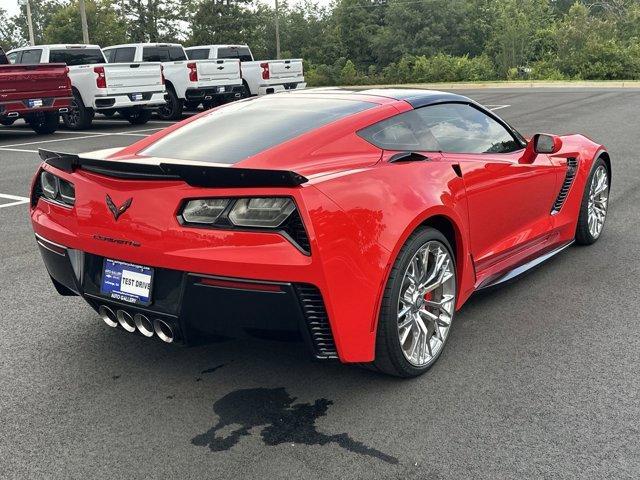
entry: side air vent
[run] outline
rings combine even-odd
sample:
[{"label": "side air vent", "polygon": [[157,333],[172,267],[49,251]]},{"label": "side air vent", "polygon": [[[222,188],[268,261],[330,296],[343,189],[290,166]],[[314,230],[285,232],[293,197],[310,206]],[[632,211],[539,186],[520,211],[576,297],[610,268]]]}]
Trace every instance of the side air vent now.
[{"label": "side air vent", "polygon": [[313,346],[316,358],[323,359],[337,358],[337,351],[330,326],[328,317],[322,296],[318,288],[312,285],[306,284],[296,284],[295,287],[298,294]]},{"label": "side air vent", "polygon": [[576,158],[567,158],[567,170],[565,178],[560,191],[556,199],[550,214],[557,214],[561,209],[567,197],[576,174],[577,170],[578,163]]}]

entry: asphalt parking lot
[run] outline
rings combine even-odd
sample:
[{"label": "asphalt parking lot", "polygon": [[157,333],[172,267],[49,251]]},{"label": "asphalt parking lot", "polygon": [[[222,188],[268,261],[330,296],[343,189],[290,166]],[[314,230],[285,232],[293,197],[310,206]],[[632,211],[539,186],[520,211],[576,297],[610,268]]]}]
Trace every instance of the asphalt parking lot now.
[{"label": "asphalt parking lot", "polygon": [[85,132],[63,131],[42,138],[20,124],[0,130],[0,477],[9,479],[131,478],[400,478],[404,479],[519,478],[638,478],[640,474],[640,288],[640,234],[640,156],[638,152],[640,91],[628,89],[493,89],[461,92],[495,109],[524,134],[580,132],[608,146],[613,162],[613,183],[609,215],[602,239],[592,247],[573,247],[517,281],[499,289],[473,297],[458,315],[447,347],[438,363],[424,376],[410,381],[388,378],[356,367],[310,362],[301,344],[235,339],[192,348],[180,348],[108,328],[79,297],[58,297],[48,277],[33,239],[26,202],[31,178],[39,163],[37,148],[81,152],[128,145],[170,124],[156,121],[137,127],[120,120],[97,119],[94,128]]}]

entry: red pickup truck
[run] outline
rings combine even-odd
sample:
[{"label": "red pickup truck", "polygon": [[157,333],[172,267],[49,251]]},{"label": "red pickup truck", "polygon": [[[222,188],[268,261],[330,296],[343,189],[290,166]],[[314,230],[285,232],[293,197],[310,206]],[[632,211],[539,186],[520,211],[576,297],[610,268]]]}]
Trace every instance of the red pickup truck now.
[{"label": "red pickup truck", "polygon": [[68,67],[64,64],[26,64],[14,65],[9,62],[4,51],[0,47],[0,124],[7,126],[11,125],[19,118],[23,118],[37,134],[45,134],[52,133],[57,129],[59,122],[59,115],[68,111],[72,98],[71,84],[68,75]]}]

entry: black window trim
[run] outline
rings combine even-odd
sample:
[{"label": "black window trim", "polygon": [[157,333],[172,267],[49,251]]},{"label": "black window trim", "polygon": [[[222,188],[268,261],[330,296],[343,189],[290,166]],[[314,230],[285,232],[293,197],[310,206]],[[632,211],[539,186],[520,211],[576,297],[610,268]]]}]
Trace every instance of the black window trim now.
[{"label": "black window trim", "polygon": [[[384,149],[372,143],[359,134],[360,132],[380,122],[386,121],[409,112],[440,105],[455,104],[466,105],[477,110],[491,118],[507,130],[516,143],[520,145],[519,149],[508,152],[497,152],[493,153],[481,152],[477,153],[473,152],[469,153],[464,153],[464,155],[512,155],[525,149],[527,145],[525,138],[513,127],[490,110],[477,103],[471,101],[453,100],[442,100],[405,111],[374,123],[357,131],[358,136],[369,143],[382,150],[391,151],[406,151],[404,150],[396,150]],[[458,152],[449,152],[441,150],[436,151],[422,150],[415,151],[423,151],[427,153],[458,154],[463,154]]]}]

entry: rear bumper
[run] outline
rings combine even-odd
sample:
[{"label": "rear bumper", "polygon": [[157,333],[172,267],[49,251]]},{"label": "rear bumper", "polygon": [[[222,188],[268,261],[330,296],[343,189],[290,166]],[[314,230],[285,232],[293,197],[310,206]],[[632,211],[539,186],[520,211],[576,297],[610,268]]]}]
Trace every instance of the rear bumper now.
[{"label": "rear bumper", "polygon": [[136,92],[132,93],[115,95],[107,95],[94,98],[91,106],[96,110],[134,108],[158,108],[166,103],[164,91],[158,91],[156,92],[142,92],[142,100],[135,100]]},{"label": "rear bumper", "polygon": [[63,295],[80,295],[97,311],[104,304],[114,311],[123,310],[133,316],[137,313],[143,314],[153,321],[158,319],[168,323],[176,334],[176,342],[186,345],[199,343],[213,335],[240,337],[248,335],[270,338],[300,338],[305,342],[314,357],[320,359],[338,358],[322,295],[318,288],[310,284],[294,282],[252,280],[199,274],[166,268],[155,268],[151,304],[147,306],[132,305],[109,297],[100,292],[104,257],[69,248],[36,234],[36,240],[48,272],[58,292]]},{"label": "rear bumper", "polygon": [[66,112],[71,103],[72,97],[49,97],[47,98],[39,98],[42,102],[42,107],[32,108],[29,107],[29,99],[5,101],[6,102],[0,102],[0,118],[19,118],[27,116],[34,113],[45,112],[53,112],[57,111],[62,112]]},{"label": "rear bumper", "polygon": [[263,95],[276,93],[285,91],[294,90],[300,90],[306,88],[306,82],[302,81],[285,81],[282,83],[266,85],[259,86],[258,91],[258,95]]},{"label": "rear bumper", "polygon": [[185,97],[188,102],[204,102],[223,99],[224,100],[241,99],[244,92],[243,84],[239,84],[237,85],[226,85],[202,88],[191,88],[186,90]]}]

